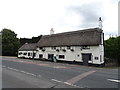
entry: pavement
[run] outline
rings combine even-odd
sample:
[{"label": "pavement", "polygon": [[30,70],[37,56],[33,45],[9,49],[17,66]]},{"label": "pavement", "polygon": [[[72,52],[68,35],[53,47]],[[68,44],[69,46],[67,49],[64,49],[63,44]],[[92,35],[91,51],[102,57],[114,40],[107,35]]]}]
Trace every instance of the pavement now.
[{"label": "pavement", "polygon": [[118,78],[118,69],[106,69],[94,67],[85,66],[81,65],[76,65],[60,63],[49,62],[36,60],[22,59],[21,59],[14,57],[2,57],[2,69],[3,88],[86,88],[86,90],[89,88],[111,88],[118,89],[120,81]]}]

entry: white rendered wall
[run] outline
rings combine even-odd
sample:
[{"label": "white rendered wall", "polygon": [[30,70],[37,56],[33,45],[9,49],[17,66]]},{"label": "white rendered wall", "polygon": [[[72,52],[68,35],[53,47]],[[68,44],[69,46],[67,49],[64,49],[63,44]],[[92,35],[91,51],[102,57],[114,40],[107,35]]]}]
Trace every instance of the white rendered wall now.
[{"label": "white rendered wall", "polygon": [[[104,62],[104,58],[103,60],[104,54],[103,45],[98,45],[100,46],[90,46],[89,45],[90,49],[82,49],[81,51],[81,46],[72,46],[72,47],[74,50],[74,52],[70,51],[72,50],[67,49],[67,47],[61,47],[63,48],[67,51],[65,52],[64,53],[61,49],[58,53],[56,50],[52,50],[51,47],[45,47],[45,51],[44,52],[41,50],[39,48],[36,54],[36,57],[34,58],[39,58],[39,54],[43,54],[43,58],[49,59],[48,58],[48,54],[54,54],[54,57],[55,55],[58,60],[63,60],[72,61],[76,60],[74,61],[82,62],[82,53],[91,53],[92,55],[92,59],[91,57],[92,60],[88,62],[91,63],[96,64],[100,64]],[[65,55],[65,59],[59,59],[58,56],[59,55]],[[98,57],[98,60],[95,60],[95,57]],[[101,59],[102,59],[100,62],[100,56],[101,54]],[[57,47],[55,47],[59,49],[61,48]],[[79,58],[78,56],[79,54]]]},{"label": "white rendered wall", "polygon": [[[20,56],[18,53],[18,57],[19,57],[32,58],[33,56],[33,51],[22,51],[18,51],[19,54],[21,52],[22,54]],[[31,53],[30,54],[30,56],[28,56],[28,53]],[[27,53],[26,55],[25,55],[22,53]]]},{"label": "white rendered wall", "polygon": [[[71,49],[75,50],[74,51],[73,53],[69,48],[68,50],[66,46],[62,47],[61,48],[61,49],[65,49],[67,51],[65,52],[61,50],[60,49],[60,47],[56,47],[56,49],[53,49],[50,47],[44,47],[45,49],[45,51],[43,51],[38,48],[37,47],[36,51],[34,51],[34,53],[36,53],[35,57],[33,58],[39,59],[39,55],[42,54],[43,56],[43,58],[48,59],[48,54],[54,54],[54,57],[55,55],[58,60],[75,61],[74,60],[78,62],[83,62],[82,58],[82,54],[92,53],[90,54],[92,54],[91,58],[92,59],[87,62],[95,64],[100,64],[104,63],[104,49],[103,40],[104,42],[103,38],[103,34],[101,34],[101,40],[102,40],[100,45],[96,46],[87,46],[91,49],[81,49],[81,46],[71,46]],[[21,54],[21,55],[18,54],[18,57],[32,58],[33,57],[33,51],[18,51],[19,54],[20,52],[25,53],[27,53],[26,55]],[[60,55],[64,55],[65,57],[64,59],[60,59],[58,56]],[[57,49],[58,49],[61,51],[57,52],[56,50]],[[95,57],[98,57],[98,60],[95,59]],[[31,54],[29,57],[28,54],[29,53],[31,53]]]}]

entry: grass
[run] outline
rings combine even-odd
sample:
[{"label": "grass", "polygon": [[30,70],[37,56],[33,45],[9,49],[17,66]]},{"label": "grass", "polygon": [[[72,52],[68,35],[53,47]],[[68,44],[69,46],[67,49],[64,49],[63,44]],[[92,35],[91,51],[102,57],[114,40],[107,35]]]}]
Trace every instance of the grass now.
[{"label": "grass", "polygon": [[109,63],[105,65],[106,66],[102,68],[111,69],[119,69],[120,68],[120,64],[119,66],[117,63]]}]

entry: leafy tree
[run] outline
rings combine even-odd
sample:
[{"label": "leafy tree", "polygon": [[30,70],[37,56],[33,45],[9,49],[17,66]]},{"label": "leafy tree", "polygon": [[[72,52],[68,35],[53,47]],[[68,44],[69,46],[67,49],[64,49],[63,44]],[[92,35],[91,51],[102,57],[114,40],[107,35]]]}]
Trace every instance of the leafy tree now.
[{"label": "leafy tree", "polygon": [[120,58],[120,37],[115,37],[117,38],[114,37],[112,37],[107,40],[105,40],[105,57],[110,59],[114,61],[111,62],[116,62],[117,61],[120,66],[119,56]]},{"label": "leafy tree", "polygon": [[42,36],[43,35],[41,35],[37,37],[33,37],[29,39],[30,38],[20,38],[20,40],[21,46],[27,42],[28,43],[37,43],[40,39]]},{"label": "leafy tree", "polygon": [[1,31],[2,35],[2,55],[14,56],[17,55],[17,51],[20,45],[20,42],[18,38],[17,39],[17,34],[14,33],[16,32],[9,30],[11,29],[4,29]]}]

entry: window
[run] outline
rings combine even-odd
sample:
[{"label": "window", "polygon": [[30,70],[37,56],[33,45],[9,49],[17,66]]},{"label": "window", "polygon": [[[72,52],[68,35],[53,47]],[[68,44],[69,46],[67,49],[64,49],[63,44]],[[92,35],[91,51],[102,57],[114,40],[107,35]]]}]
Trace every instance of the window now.
[{"label": "window", "polygon": [[96,57],[95,56],[95,60],[98,60],[100,58]]},{"label": "window", "polygon": [[89,61],[91,61],[91,56],[93,55],[89,54]]},{"label": "window", "polygon": [[41,54],[39,54],[39,58],[43,58],[43,55]]},{"label": "window", "polygon": [[81,56],[79,55],[78,53],[77,57]]},{"label": "window", "polygon": [[19,55],[23,54],[21,53],[23,52],[19,52]]},{"label": "window", "polygon": [[24,53],[24,55],[27,55],[27,53]]},{"label": "window", "polygon": [[43,53],[45,50],[46,49],[42,49]]},{"label": "window", "polygon": [[67,49],[71,49],[71,47],[69,46],[67,46]]},{"label": "window", "polygon": [[81,49],[90,49],[90,47],[88,46],[82,46]]},{"label": "window", "polygon": [[60,60],[61,59],[64,59],[66,57],[63,55],[59,55]]},{"label": "window", "polygon": [[30,56],[30,53],[28,53],[28,56]]},{"label": "window", "polygon": [[55,50],[57,48],[55,47],[51,47],[52,50]]},{"label": "window", "polygon": [[33,57],[35,57],[36,53],[33,53]]},{"label": "window", "polygon": [[45,50],[46,49],[42,47],[41,49],[44,53]]}]

